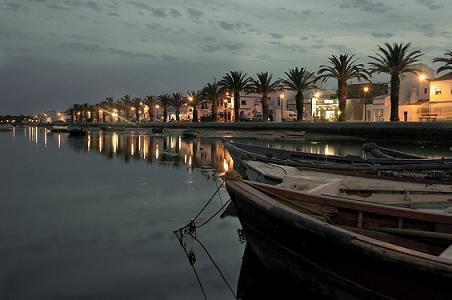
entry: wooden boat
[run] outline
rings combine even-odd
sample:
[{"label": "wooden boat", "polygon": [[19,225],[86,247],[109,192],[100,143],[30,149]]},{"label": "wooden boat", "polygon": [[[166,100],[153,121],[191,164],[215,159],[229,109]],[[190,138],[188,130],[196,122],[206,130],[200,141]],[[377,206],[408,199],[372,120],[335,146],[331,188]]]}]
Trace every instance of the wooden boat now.
[{"label": "wooden boat", "polygon": [[0,127],[0,131],[11,131],[13,130],[13,126],[11,125],[3,125],[1,126]]},{"label": "wooden boat", "polygon": [[114,127],[106,125],[104,126],[100,126],[98,127],[102,130],[100,131],[123,131],[126,129],[123,127]]},{"label": "wooden boat", "polygon": [[66,125],[53,125],[51,128],[51,132],[68,132],[68,126]]},{"label": "wooden boat", "polygon": [[[309,270],[317,272],[328,285],[341,287],[343,299],[452,299],[452,290],[450,286],[452,279],[452,216],[442,213],[429,213],[371,203],[340,199],[333,199],[297,192],[268,185],[238,180],[227,180],[227,189],[236,207],[247,241],[264,264],[278,272],[287,272],[296,277],[303,277],[301,270]],[[273,259],[276,255],[285,259]]]},{"label": "wooden boat", "polygon": [[404,207],[428,209],[443,209],[452,213],[452,182],[447,182],[450,184],[428,183],[422,183],[413,180],[402,182],[393,178],[375,178],[372,176],[356,176],[345,174],[291,167],[266,163],[255,161],[244,161],[243,164],[248,180],[269,184],[275,184],[280,187],[313,195],[335,199],[344,199]]},{"label": "wooden boat", "polygon": [[82,127],[76,126],[70,126],[68,129],[69,135],[72,136],[85,136],[87,134],[87,130],[83,129]]},{"label": "wooden boat", "polygon": [[154,133],[162,133],[164,132],[164,128],[162,127],[154,127],[150,130]]},{"label": "wooden boat", "polygon": [[282,165],[318,169],[325,171],[334,171],[349,172],[350,174],[358,172],[362,173],[395,177],[405,177],[414,178],[420,180],[452,180],[452,159],[365,159],[359,156],[341,156],[317,154],[303,152],[274,149],[258,146],[233,143],[226,141],[222,141],[225,147],[234,160],[234,168],[244,176],[245,172],[241,161],[249,160],[253,160]]},{"label": "wooden boat", "polygon": [[404,159],[424,159],[423,157],[410,154],[383,147],[376,145],[378,144],[372,143],[368,143],[363,145],[363,150],[368,158],[383,158]]},{"label": "wooden boat", "polygon": [[196,138],[198,136],[199,132],[198,130],[190,129],[186,129],[181,132],[181,137],[189,139]]}]

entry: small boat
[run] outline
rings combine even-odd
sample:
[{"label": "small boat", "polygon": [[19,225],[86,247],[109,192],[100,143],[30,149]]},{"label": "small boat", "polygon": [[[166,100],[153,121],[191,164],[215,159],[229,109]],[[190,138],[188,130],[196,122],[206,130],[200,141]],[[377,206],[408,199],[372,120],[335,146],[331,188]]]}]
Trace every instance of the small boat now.
[{"label": "small boat", "polygon": [[72,136],[85,136],[87,134],[87,130],[83,129],[82,127],[76,126],[70,126],[68,129],[69,135]]},{"label": "small boat", "polygon": [[190,139],[196,138],[198,136],[199,132],[198,130],[190,129],[186,129],[181,132],[181,137],[185,138]]},{"label": "small boat", "polygon": [[164,132],[164,128],[162,127],[154,127],[150,130],[154,133],[162,133]]},{"label": "small boat", "polygon": [[247,178],[252,181],[275,185],[279,187],[313,195],[335,199],[343,199],[411,208],[422,209],[442,209],[447,212],[452,212],[452,181],[447,184],[440,184],[436,182],[428,183],[421,183],[414,180],[394,180],[394,178],[387,177],[376,178],[372,176],[367,177],[362,175],[356,176],[345,174],[306,169],[272,164],[255,161],[243,161]]},{"label": "small boat", "polygon": [[13,126],[11,125],[3,125],[1,126],[0,127],[0,131],[11,131],[13,130]]},{"label": "small boat", "polygon": [[297,192],[268,185],[239,180],[228,179],[226,183],[227,189],[236,208],[247,242],[262,262],[276,272],[287,272],[294,277],[304,277],[303,270],[311,270],[316,271],[327,285],[342,287],[343,293],[335,295],[334,299],[452,299],[452,290],[450,286],[452,279],[452,215],[438,212],[433,213],[343,199],[328,199],[320,196]]},{"label": "small boat", "polygon": [[103,131],[123,131],[126,129],[123,127],[114,127],[106,125],[104,126],[99,126],[100,130]]},{"label": "small boat", "polygon": [[360,156],[342,156],[318,154],[304,152],[275,149],[258,146],[222,141],[225,147],[233,159],[236,170],[243,174],[243,167],[241,162],[245,160],[253,160],[282,165],[320,169],[324,171],[346,171],[354,173],[384,174],[391,176],[410,176],[414,173],[417,178],[435,180],[448,180],[452,179],[452,158],[434,159],[407,159],[385,158],[377,158],[367,159]]},{"label": "small boat", "polygon": [[383,158],[404,159],[424,159],[424,157],[414,155],[402,152],[387,148],[376,145],[378,144],[372,143],[367,143],[363,145],[363,151],[366,155],[367,158]]},{"label": "small boat", "polygon": [[51,132],[68,132],[68,126],[66,125],[53,125],[51,128]]}]

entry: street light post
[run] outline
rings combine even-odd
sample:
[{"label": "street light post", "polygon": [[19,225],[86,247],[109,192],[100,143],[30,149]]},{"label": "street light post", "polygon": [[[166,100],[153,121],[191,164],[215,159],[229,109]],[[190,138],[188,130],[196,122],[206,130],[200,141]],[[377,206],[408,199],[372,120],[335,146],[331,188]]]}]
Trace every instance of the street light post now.
[{"label": "street light post", "polygon": [[364,92],[363,97],[364,114],[364,121],[367,122],[367,106],[366,97],[369,90],[369,87],[365,86],[363,89]]},{"label": "street light post", "polygon": [[156,111],[156,116],[157,122],[159,120],[158,113],[159,105],[155,105]]}]

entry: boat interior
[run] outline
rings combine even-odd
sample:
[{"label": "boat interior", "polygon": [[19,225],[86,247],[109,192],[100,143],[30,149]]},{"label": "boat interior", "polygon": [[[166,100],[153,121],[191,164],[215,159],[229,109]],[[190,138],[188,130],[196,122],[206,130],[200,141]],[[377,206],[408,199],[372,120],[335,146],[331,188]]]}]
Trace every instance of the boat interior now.
[{"label": "boat interior", "polygon": [[428,210],[430,209],[439,210],[450,212],[452,218],[452,186],[443,184],[429,184],[413,182],[402,182],[398,181],[345,175],[316,171],[299,169],[294,167],[277,165],[255,161],[247,161],[245,166],[261,176],[276,180],[280,179],[279,187],[305,193],[312,195],[336,199],[358,201]]},{"label": "boat interior", "polygon": [[[429,213],[403,208],[394,208],[384,205],[364,203],[355,201],[317,197],[316,192],[310,194],[297,192],[293,190],[278,188],[280,187],[255,182],[245,181],[249,186],[262,192],[284,205],[303,213],[341,228],[376,240],[434,256],[439,257],[442,262],[452,265],[452,216],[446,213]],[[321,184],[312,189],[318,191],[322,189]],[[317,184],[312,182],[313,186]]]}]

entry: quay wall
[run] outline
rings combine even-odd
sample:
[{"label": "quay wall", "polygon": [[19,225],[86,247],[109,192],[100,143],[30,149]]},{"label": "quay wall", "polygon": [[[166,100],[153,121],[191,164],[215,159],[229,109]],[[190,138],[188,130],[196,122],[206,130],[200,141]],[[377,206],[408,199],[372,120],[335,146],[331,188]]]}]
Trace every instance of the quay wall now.
[{"label": "quay wall", "polygon": [[305,131],[308,133],[319,133],[333,135],[344,135],[361,137],[366,138],[393,139],[401,139],[436,140],[439,142],[445,142],[452,141],[452,122],[374,122],[370,123],[358,122],[270,122],[266,123],[262,122],[217,123],[211,122],[204,122],[192,123],[188,122],[174,123],[155,123],[146,122],[144,123],[115,123],[101,124],[97,123],[89,124],[89,126],[99,126],[106,125],[114,127],[136,127],[145,128],[160,127],[178,129],[185,129],[190,128],[199,129],[222,130],[245,130],[250,131],[254,130],[291,131]]}]

